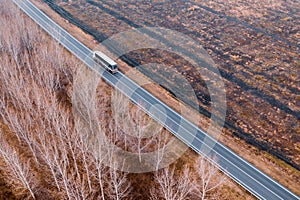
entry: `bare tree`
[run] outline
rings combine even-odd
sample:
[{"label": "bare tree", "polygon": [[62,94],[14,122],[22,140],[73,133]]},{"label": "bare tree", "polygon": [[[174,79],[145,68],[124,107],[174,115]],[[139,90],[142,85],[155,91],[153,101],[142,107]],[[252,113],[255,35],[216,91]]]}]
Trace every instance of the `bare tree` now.
[{"label": "bare tree", "polygon": [[9,181],[14,188],[18,191],[19,191],[20,195],[24,195],[24,191],[28,191],[33,199],[35,199],[35,185],[33,179],[33,175],[31,171],[30,173],[30,159],[26,162],[21,161],[16,151],[12,148],[10,146],[2,137],[2,134],[0,129],[0,155],[4,160],[7,168],[6,170],[9,174]]},{"label": "bare tree", "polygon": [[183,172],[181,173],[176,174],[175,171],[175,166],[171,167],[167,167],[156,172],[154,176],[155,181],[157,182],[159,187],[157,188],[152,188],[151,191],[151,199],[158,199],[162,198],[168,200],[181,200],[188,199],[189,195],[192,193],[193,187],[193,182],[192,177],[191,179],[192,174],[189,168],[186,166],[183,167]]},{"label": "bare tree", "polygon": [[[197,196],[203,200],[208,198],[211,194],[216,193],[216,191],[223,185],[226,180],[226,176],[220,172],[217,168],[207,161],[205,159],[203,156],[199,156],[196,161],[194,165],[194,168],[198,176],[194,186]],[[211,159],[215,160],[216,163],[216,159]]]},{"label": "bare tree", "polygon": [[157,183],[159,187],[155,187],[151,189],[151,199],[160,199],[162,198],[167,200],[184,199],[189,199],[200,198],[203,200],[217,197],[217,191],[219,190],[226,180],[225,175],[220,172],[217,168],[205,160],[203,156],[198,156],[196,161],[193,166],[193,170],[191,170],[185,165],[181,173],[175,173],[175,167],[168,167],[156,172],[155,171],[154,179]]},{"label": "bare tree", "polygon": [[95,166],[95,170],[93,170],[95,176],[98,184],[97,184],[100,191],[100,194],[99,199],[105,200],[105,181],[107,180],[108,172],[105,168],[103,163],[105,159],[104,150],[102,149],[102,145],[103,143],[102,138],[98,137],[94,138],[94,144],[92,147],[92,152],[93,160],[92,158],[93,166]]},{"label": "bare tree", "polygon": [[[143,104],[141,101],[138,106],[131,103],[128,98],[123,95],[117,91],[112,92],[112,114],[115,121],[114,126],[114,132],[118,133],[120,137],[120,133],[123,133],[124,138],[119,139],[125,142],[125,148],[129,148],[130,151],[137,152],[139,157],[139,161],[141,162],[142,153],[154,150],[153,149],[153,143],[156,143],[158,148],[163,147],[167,143],[161,144],[167,140],[161,141],[166,138],[165,135],[161,135],[163,127],[150,117],[142,110]],[[163,155],[157,155],[159,161]],[[159,151],[160,154],[164,151]]]},{"label": "bare tree", "polygon": [[108,188],[107,189],[107,195],[109,199],[121,200],[122,199],[128,199],[128,195],[130,191],[130,183],[127,179],[127,174],[123,172],[120,172],[114,167],[111,166],[115,166],[113,159],[114,158],[111,158],[111,162],[113,162],[110,164],[109,173],[107,177],[106,175],[106,180]]}]

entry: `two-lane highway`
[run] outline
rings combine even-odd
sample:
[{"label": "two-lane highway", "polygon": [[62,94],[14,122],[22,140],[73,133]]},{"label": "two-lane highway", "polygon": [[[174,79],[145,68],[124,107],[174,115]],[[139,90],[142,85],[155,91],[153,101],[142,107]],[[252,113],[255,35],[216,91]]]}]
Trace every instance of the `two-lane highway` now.
[{"label": "two-lane highway", "polygon": [[[95,69],[94,66],[97,66],[92,57],[92,51],[76,39],[37,8],[28,0],[14,0],[15,4],[18,6],[48,33],[73,54],[88,66],[101,75],[103,79],[132,100],[137,104],[141,100],[145,103],[144,110],[152,117],[160,123],[182,141],[188,145],[194,150],[200,154],[203,154],[201,147],[205,146],[210,148],[210,144],[215,144],[207,156],[217,158],[218,163],[213,162],[217,167],[258,198],[271,200],[280,199],[291,200],[300,198],[271,178],[240,157],[229,149],[217,141],[216,141],[200,129],[142,88],[123,74],[119,72],[113,76],[102,68]],[[164,109],[164,113],[159,109],[154,109],[153,105],[158,105]],[[162,120],[162,115],[165,120]]]}]

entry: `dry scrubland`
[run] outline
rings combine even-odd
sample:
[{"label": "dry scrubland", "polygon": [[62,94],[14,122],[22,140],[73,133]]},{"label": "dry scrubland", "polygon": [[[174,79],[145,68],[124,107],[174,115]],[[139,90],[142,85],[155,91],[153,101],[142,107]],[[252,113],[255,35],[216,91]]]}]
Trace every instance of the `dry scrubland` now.
[{"label": "dry scrubland", "polygon": [[[151,151],[157,147],[164,148],[166,142],[170,140],[172,136],[144,114],[120,94],[114,91],[105,82],[90,82],[81,75],[92,73],[48,36],[33,22],[16,8],[10,1],[0,0],[0,63],[1,67],[0,78],[0,199],[152,199],[246,199],[253,198],[241,190],[211,165],[195,154],[190,152],[169,167],[153,172],[141,174],[128,174],[109,168],[105,164],[114,165],[113,151],[98,151],[103,147],[96,144],[103,142],[95,130],[105,134],[108,141],[130,151],[139,153]],[[139,137],[143,133],[136,130],[154,130],[163,130],[151,138],[143,139]],[[86,84],[74,86],[75,81],[82,83],[93,83],[92,87]],[[97,105],[91,109],[80,109],[87,108],[91,105]],[[93,98],[86,99],[91,93]],[[98,92],[93,93],[93,87]],[[109,163],[104,163],[105,157]],[[74,112],[74,105],[78,106]],[[133,133],[135,137],[128,135]],[[159,156],[156,162],[160,162]]]}]

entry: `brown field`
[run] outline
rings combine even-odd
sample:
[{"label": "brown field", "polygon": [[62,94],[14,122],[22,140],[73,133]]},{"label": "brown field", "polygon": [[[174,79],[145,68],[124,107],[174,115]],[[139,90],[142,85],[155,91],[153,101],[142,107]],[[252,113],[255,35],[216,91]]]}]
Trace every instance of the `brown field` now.
[{"label": "brown field", "polygon": [[[294,10],[300,9],[291,2],[284,3],[278,0],[278,3],[268,2],[256,4],[240,3],[232,1],[225,4],[219,2],[214,4],[204,1],[189,1],[184,4],[174,1],[170,10],[168,3],[161,2],[127,1],[75,1],[71,3],[57,1],[56,5],[65,10],[84,27],[89,28],[92,34],[99,34],[94,38],[100,42],[116,33],[124,31],[134,27],[153,26],[160,26],[177,30],[199,41],[212,57],[220,71],[226,85],[228,108],[228,115],[227,122],[233,129],[235,135],[254,143],[264,150],[269,151],[299,169],[299,118],[300,114],[299,95],[299,53],[300,37],[296,27],[299,23],[299,17]],[[138,63],[147,63],[151,61],[163,62],[176,68],[179,72],[184,73],[198,95],[200,106],[209,111],[209,96],[200,75],[193,71],[193,67],[169,55],[165,52],[147,52],[147,54],[139,52],[129,55]],[[148,76],[159,76],[163,70],[156,74],[150,69],[145,69],[144,73]]]}]

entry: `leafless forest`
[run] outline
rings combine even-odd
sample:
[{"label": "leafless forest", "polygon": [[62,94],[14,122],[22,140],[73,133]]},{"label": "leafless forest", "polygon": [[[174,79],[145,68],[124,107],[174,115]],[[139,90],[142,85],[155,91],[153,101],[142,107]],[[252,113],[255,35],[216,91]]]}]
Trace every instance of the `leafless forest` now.
[{"label": "leafless forest", "polygon": [[[97,92],[93,99],[80,99],[81,106],[96,105],[95,110],[86,110],[84,114],[89,114],[84,126],[78,126],[79,122],[74,114],[73,105],[74,101],[73,84],[75,78],[85,67],[48,36],[40,28],[13,5],[10,1],[0,0],[0,64],[1,68],[0,73],[0,199],[138,199],[164,199],[168,200],[189,199],[234,199],[230,195],[222,192],[228,181],[217,169],[208,163],[201,157],[193,155],[189,157],[196,159],[182,159],[168,167],[154,172],[142,174],[131,174],[122,172],[106,165],[114,165],[114,159],[110,151],[101,151],[102,145],[96,145],[98,151],[89,146],[87,133],[93,129],[89,124],[97,125],[97,131],[102,131],[109,141],[132,152],[143,153],[165,145],[172,136],[133,105],[120,94],[112,90],[107,84],[100,80],[97,86]],[[141,139],[143,134],[149,130],[154,131],[161,130],[160,134],[154,134],[153,138],[146,140]],[[95,144],[102,144],[99,137],[94,137]],[[82,92],[89,92],[88,88],[82,87]],[[91,115],[97,122],[92,121]]]}]

